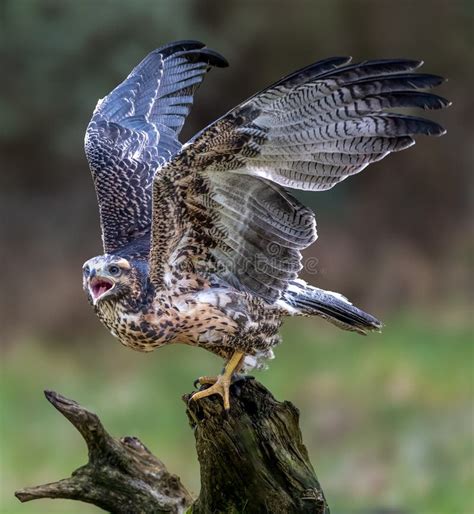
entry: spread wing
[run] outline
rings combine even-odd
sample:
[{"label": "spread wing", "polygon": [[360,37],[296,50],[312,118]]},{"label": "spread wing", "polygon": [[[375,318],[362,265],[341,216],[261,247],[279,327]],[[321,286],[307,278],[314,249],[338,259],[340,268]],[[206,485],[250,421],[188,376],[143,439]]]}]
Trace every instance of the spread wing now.
[{"label": "spread wing", "polygon": [[193,241],[198,254],[206,247],[209,260],[221,276],[243,290],[250,291],[271,303],[277,300],[300,269],[301,250],[314,241],[316,234],[313,214],[285,191],[285,187],[315,191],[326,190],[388,154],[411,146],[417,134],[440,135],[446,131],[431,120],[393,112],[395,108],[439,109],[450,103],[439,96],[419,91],[439,85],[444,79],[433,75],[412,72],[423,63],[410,60],[381,60],[350,64],[348,58],[335,58],[319,62],[286,77],[232,110],[193,138],[156,176],[154,183],[152,238],[150,257],[152,280],[159,285],[169,267],[177,265],[189,249],[189,240]]},{"label": "spread wing", "polygon": [[85,149],[95,185],[99,206],[104,252],[112,252],[138,239],[149,239],[151,216],[151,188],[154,172],[180,150],[179,134],[193,102],[193,95],[211,66],[227,66],[226,61],[218,54],[204,47],[202,43],[195,41],[180,41],[162,47],[150,53],[141,63],[137,65],[125,80],[103,99],[99,101],[87,129],[85,139]]}]

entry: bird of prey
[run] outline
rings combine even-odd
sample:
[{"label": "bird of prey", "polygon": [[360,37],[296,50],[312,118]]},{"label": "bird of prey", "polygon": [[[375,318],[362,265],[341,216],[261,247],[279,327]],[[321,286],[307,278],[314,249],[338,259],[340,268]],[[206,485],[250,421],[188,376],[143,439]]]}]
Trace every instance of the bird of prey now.
[{"label": "bird of prey", "polygon": [[354,64],[349,57],[327,58],[288,75],[237,106],[182,145],[177,139],[193,102],[194,94],[210,68],[228,66],[225,58],[196,41],[178,41],[151,52],[120,85],[98,103],[86,131],[85,148],[98,199],[104,254],[90,259],[83,266],[83,287],[100,320],[122,344],[145,353],[163,345],[179,343],[201,347],[227,360],[224,371],[216,377],[200,377],[199,382],[211,386],[195,392],[193,400],[220,393],[227,410],[229,406],[229,387],[237,371],[259,366],[273,355],[272,349],[279,341],[278,331],[284,316],[319,316],[344,329],[362,333],[380,330],[381,322],[351,304],[344,296],[311,286],[297,277],[301,267],[301,251],[317,239],[314,214],[287,191],[293,189],[323,192],[391,153],[411,147],[417,134],[440,136],[446,131],[433,121],[393,111],[398,108],[440,109],[450,104],[446,99],[423,91],[443,83],[443,77],[414,72],[423,62],[405,59],[370,60]]}]

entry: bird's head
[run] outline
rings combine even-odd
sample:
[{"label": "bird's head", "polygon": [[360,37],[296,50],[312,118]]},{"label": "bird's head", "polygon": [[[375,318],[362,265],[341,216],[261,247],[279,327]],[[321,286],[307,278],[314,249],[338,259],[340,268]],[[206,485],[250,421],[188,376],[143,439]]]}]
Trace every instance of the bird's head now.
[{"label": "bird's head", "polygon": [[104,300],[114,300],[126,295],[135,297],[141,293],[142,289],[142,272],[132,261],[116,255],[105,254],[90,259],[83,264],[83,287],[91,304],[95,306]]}]

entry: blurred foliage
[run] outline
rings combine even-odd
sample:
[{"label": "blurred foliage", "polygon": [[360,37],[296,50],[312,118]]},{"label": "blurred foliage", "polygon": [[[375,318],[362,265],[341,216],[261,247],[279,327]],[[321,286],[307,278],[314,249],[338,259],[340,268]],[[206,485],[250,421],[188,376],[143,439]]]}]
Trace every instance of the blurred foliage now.
[{"label": "blurred foliage", "polygon": [[393,3],[364,0],[281,1],[159,0],[102,0],[4,0],[0,2],[0,55],[4,72],[0,84],[0,211],[2,244],[0,250],[6,295],[1,297],[0,310],[8,321],[1,337],[11,340],[18,336],[91,336],[98,326],[82,297],[79,274],[83,261],[101,251],[96,201],[83,151],[83,133],[97,99],[108,93],[149,50],[175,39],[198,38],[225,55],[232,65],[228,70],[215,70],[205,81],[183,134],[183,141],[241,100],[292,70],[329,55],[352,54],[355,59],[404,56],[426,59],[425,70],[449,77],[451,81],[439,91],[455,102],[453,108],[433,116],[448,128],[448,135],[440,139],[422,139],[414,149],[392,156],[358,176],[323,194],[301,195],[317,211],[320,240],[307,252],[321,261],[317,277],[305,277],[329,289],[340,290],[370,308],[377,306],[379,316],[405,305],[420,305],[443,310],[446,298],[458,305],[467,302],[472,241],[465,235],[472,225],[469,193],[472,174],[473,101],[472,96],[472,32],[473,10],[471,2],[432,0]]},{"label": "blurred foliage", "polygon": [[[284,341],[268,371],[256,375],[278,398],[291,400],[299,407],[304,440],[333,512],[366,514],[373,508],[398,509],[402,512],[422,514],[468,514],[474,511],[474,481],[472,436],[473,352],[470,330],[451,321],[432,326],[431,321],[407,317],[391,320],[383,334],[363,338],[331,329],[321,322],[309,320],[293,320],[285,325]],[[11,493],[17,488],[63,478],[87,459],[86,450],[80,435],[42,397],[41,391],[46,388],[57,390],[96,411],[109,431],[117,436],[136,435],[175,473],[196,493],[199,489],[199,474],[192,431],[188,424],[180,396],[190,391],[193,379],[202,374],[214,374],[221,366],[220,360],[198,349],[185,347],[168,347],[150,355],[137,354],[108,339],[96,341],[93,345],[51,348],[34,341],[23,341],[6,353],[2,375],[0,451],[5,472],[1,482],[3,513],[39,514],[99,512],[95,508],[67,501],[41,501],[20,505]]]}]

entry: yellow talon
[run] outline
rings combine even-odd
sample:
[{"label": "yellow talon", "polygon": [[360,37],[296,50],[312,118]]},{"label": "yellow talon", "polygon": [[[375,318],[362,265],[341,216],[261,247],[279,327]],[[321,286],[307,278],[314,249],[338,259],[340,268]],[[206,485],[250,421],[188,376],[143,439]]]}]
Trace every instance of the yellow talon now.
[{"label": "yellow talon", "polygon": [[196,382],[202,385],[211,384],[211,385],[214,384],[218,381],[218,377],[216,376],[201,376],[203,377],[199,377]]},{"label": "yellow talon", "polygon": [[223,373],[215,377],[210,377],[206,376],[198,378],[198,382],[202,384],[212,384],[211,387],[193,394],[191,398],[193,400],[198,400],[218,393],[223,398],[224,408],[229,411],[230,407],[230,401],[229,390],[231,383],[233,373],[239,370],[244,358],[244,354],[241,352],[235,352],[226,365]]},{"label": "yellow talon", "polygon": [[230,407],[229,395],[230,379],[221,375],[220,375],[215,383],[210,387],[204,390],[195,392],[191,398],[193,400],[198,400],[205,397],[210,396],[214,394],[219,394],[223,399],[225,409],[228,410]]}]

